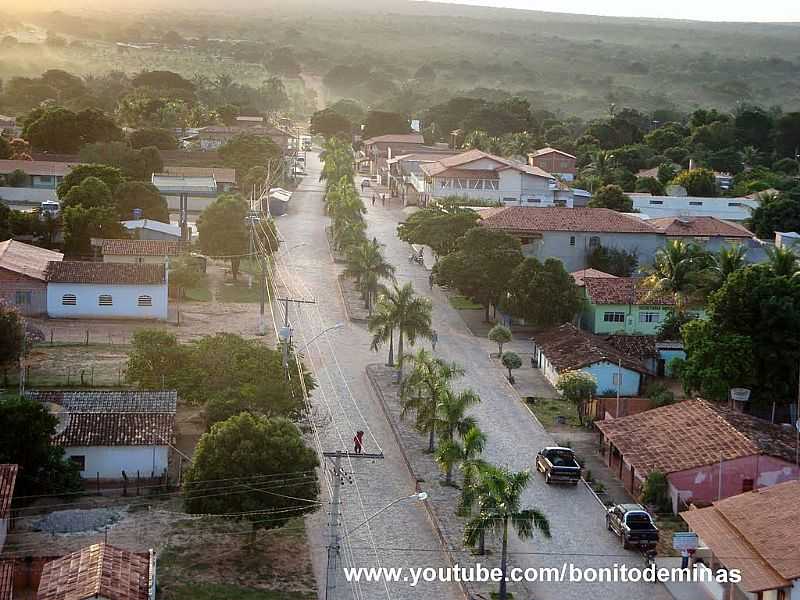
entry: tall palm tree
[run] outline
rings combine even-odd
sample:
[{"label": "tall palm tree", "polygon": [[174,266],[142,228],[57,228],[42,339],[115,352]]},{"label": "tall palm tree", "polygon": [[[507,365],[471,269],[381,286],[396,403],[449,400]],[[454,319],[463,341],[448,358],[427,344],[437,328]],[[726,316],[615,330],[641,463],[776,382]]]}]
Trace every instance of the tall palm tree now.
[{"label": "tall palm tree", "polygon": [[409,355],[405,358],[413,360],[413,368],[401,382],[400,395],[403,406],[401,416],[405,417],[408,413],[415,413],[415,426],[418,430],[429,434],[429,452],[435,452],[435,437],[439,420],[438,408],[445,394],[449,393],[449,383],[454,379],[463,375],[463,369],[455,363],[451,363],[435,357],[425,349],[421,349],[414,355]]},{"label": "tall palm tree", "polygon": [[345,276],[355,279],[359,285],[365,301],[365,306],[372,315],[373,301],[379,289],[380,279],[395,280],[395,268],[384,257],[382,251],[383,245],[374,239],[362,243],[351,248],[347,256],[347,265],[344,271]]},{"label": "tall palm tree", "polygon": [[481,511],[466,524],[464,532],[464,544],[470,547],[476,546],[483,531],[493,531],[502,537],[501,574],[498,599],[507,600],[508,596],[506,578],[508,566],[508,546],[509,526],[513,527],[520,539],[530,539],[537,530],[546,538],[551,537],[549,522],[546,516],[539,509],[521,508],[521,496],[530,479],[530,471],[512,472],[506,469],[491,466],[481,471],[478,487],[477,502]]},{"label": "tall palm tree", "polygon": [[588,167],[583,169],[583,173],[595,176],[605,183],[614,166],[614,155],[612,152],[605,150],[598,150],[592,154],[592,160]]},{"label": "tall palm tree", "polygon": [[366,241],[364,234],[366,226],[363,220],[354,220],[346,223],[338,229],[334,231],[334,244],[337,250],[343,250],[357,245]]},{"label": "tall palm tree", "polygon": [[461,467],[464,479],[459,509],[460,513],[465,506],[465,491],[471,484],[471,480],[474,475],[474,468],[479,465],[477,457],[483,450],[486,441],[486,437],[477,426],[474,421],[467,430],[459,434],[460,440],[453,437],[448,440],[443,438],[436,451],[435,458],[445,471],[445,485],[452,485],[452,472],[455,466]]},{"label": "tall palm tree", "polygon": [[[480,402],[480,397],[471,390],[466,390],[456,393],[447,388],[440,396],[434,417],[434,430],[439,433],[440,442],[446,444],[452,444],[457,436],[464,436],[471,428],[475,427],[477,423],[475,418],[466,414],[467,409]],[[446,475],[445,482],[448,486],[452,484],[452,470],[454,465],[446,462],[440,462],[445,468]]]},{"label": "tall palm tree", "polygon": [[403,379],[404,346],[406,341],[413,347],[419,337],[430,339],[432,334],[431,323],[431,314],[432,306],[430,300],[416,296],[411,282],[400,287],[396,285],[385,291],[385,300],[390,309],[395,328],[399,332],[398,343],[398,383]]},{"label": "tall palm tree", "polygon": [[732,244],[734,245],[722,247],[717,253],[710,256],[709,275],[710,290],[716,289],[726,281],[729,275],[745,266],[745,261],[748,249],[742,244]]},{"label": "tall palm tree", "polygon": [[760,160],[761,154],[759,150],[753,146],[745,146],[739,154],[742,165],[745,171],[751,170]]},{"label": "tall palm tree", "polygon": [[780,276],[791,277],[798,271],[798,260],[797,255],[793,252],[791,248],[779,247],[772,247],[767,249],[768,259],[768,266],[775,276],[782,277]]},{"label": "tall palm tree", "polygon": [[709,264],[709,253],[695,243],[686,243],[681,240],[673,240],[656,252],[654,263],[649,275],[642,283],[645,288],[649,289],[652,295],[665,294],[672,294],[677,312],[681,312],[685,309],[686,303],[695,297],[702,288],[702,282],[706,274]]},{"label": "tall palm tree", "polygon": [[376,309],[369,318],[368,323],[368,330],[373,336],[370,347],[371,351],[376,351],[388,340],[389,346],[387,366],[394,367],[393,347],[394,349],[394,332],[395,326],[393,317],[391,307],[386,301],[384,296],[380,296],[376,305]]}]

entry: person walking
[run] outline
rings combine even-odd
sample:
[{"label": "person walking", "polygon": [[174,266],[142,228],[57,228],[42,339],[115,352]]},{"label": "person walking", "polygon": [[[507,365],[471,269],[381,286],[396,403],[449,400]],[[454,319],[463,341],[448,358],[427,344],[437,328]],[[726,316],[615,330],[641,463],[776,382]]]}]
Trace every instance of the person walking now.
[{"label": "person walking", "polygon": [[363,438],[364,432],[360,430],[356,432],[356,434],[353,439],[354,445],[354,453],[361,454],[363,450]]},{"label": "person walking", "polygon": [[385,197],[385,193],[383,193],[381,194],[382,206],[385,207],[385,202],[386,198]]},{"label": "person walking", "polygon": [[374,206],[376,201],[376,196],[373,192],[372,199],[372,206]]},{"label": "person walking", "polygon": [[438,333],[435,329],[432,331],[431,338],[432,350],[434,351],[436,350],[436,346],[438,342]]},{"label": "person walking", "polygon": [[431,291],[432,291],[434,283],[434,274],[431,272],[429,275],[429,287]]}]

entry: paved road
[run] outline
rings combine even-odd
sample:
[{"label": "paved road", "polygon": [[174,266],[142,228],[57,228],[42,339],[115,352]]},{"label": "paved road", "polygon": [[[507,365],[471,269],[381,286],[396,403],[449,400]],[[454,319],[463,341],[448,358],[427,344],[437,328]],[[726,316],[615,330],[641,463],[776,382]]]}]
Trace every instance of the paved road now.
[{"label": "paved road", "polygon": [[[427,270],[408,261],[408,246],[396,238],[396,224],[406,217],[395,199],[392,207],[367,206],[368,235],[386,244],[386,256],[396,267],[399,282],[412,281],[418,293],[433,298],[433,323],[440,336],[436,354],[464,365],[467,374],[458,384],[476,390],[483,401],[473,412],[490,438],[484,456],[492,462],[517,470],[531,467],[536,451],[554,440],[533,418],[508,387],[501,371],[492,365],[487,357],[497,347],[488,341],[473,337],[440,290],[429,291]],[[603,510],[585,488],[546,486],[536,473],[524,496],[525,504],[543,509],[551,521],[552,540],[511,541],[512,564],[522,567],[559,566],[565,562],[579,566],[606,567],[622,563],[641,566],[641,557],[622,550],[617,540],[605,531]],[[365,416],[388,456],[383,465],[364,465],[357,480],[369,513],[409,491],[408,473],[397,456],[390,432],[372,395],[367,390],[363,372],[364,364],[386,359],[365,351],[369,338],[363,327],[348,324],[345,329],[332,332],[340,365]],[[320,306],[326,325],[343,320],[343,311],[335,291],[335,269],[327,258],[323,229],[325,222],[321,209],[320,184],[316,183],[317,157],[309,155],[310,176],[306,178],[308,191],[295,194],[291,214],[277,221],[288,245],[307,242],[293,251],[295,270],[321,302]],[[374,531],[377,544],[429,549],[429,552],[380,553],[385,567],[400,564],[433,565],[446,564],[442,555],[434,551],[437,543],[423,514],[417,507],[405,505],[392,511],[391,519],[376,521]],[[584,584],[532,583],[528,586],[536,600],[606,599],[623,600],[666,600],[671,597],[663,586],[648,584],[610,583],[598,585]],[[426,587],[422,593],[401,586],[391,589],[392,597],[451,598],[452,589]],[[319,356],[335,381],[337,374],[330,349]],[[350,511],[359,503],[352,488],[346,501]],[[357,410],[343,401],[353,423],[358,422]],[[319,321],[308,327],[309,337],[322,328]],[[509,348],[529,351],[522,342],[512,342]],[[351,524],[361,515],[359,506],[356,517],[351,511],[346,517]],[[366,595],[370,599],[384,596]]]}]

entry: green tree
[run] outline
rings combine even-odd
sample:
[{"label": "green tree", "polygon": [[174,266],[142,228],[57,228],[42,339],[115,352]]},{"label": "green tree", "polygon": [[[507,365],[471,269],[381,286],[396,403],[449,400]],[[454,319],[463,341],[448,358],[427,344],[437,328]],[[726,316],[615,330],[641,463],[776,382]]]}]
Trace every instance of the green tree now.
[{"label": "green tree", "polygon": [[659,182],[663,185],[665,185],[669,182],[674,179],[677,174],[677,170],[674,164],[670,162],[666,163],[663,163],[658,166],[657,178]]},{"label": "green tree", "polygon": [[725,282],[732,273],[746,266],[746,258],[748,250],[744,244],[731,244],[733,245],[723,247],[715,254],[710,255],[710,263],[708,271],[709,275],[709,291],[715,290]]},{"label": "green tree", "polygon": [[638,257],[634,251],[629,251],[623,248],[617,248],[600,245],[591,249],[587,258],[587,264],[589,268],[593,268],[619,277],[630,277],[634,272],[638,265]]},{"label": "green tree", "polygon": [[384,258],[382,250],[383,246],[375,238],[371,241],[366,241],[356,246],[351,247],[347,255],[347,265],[344,272],[345,276],[355,279],[360,288],[366,306],[371,316],[375,299],[380,289],[380,280],[395,281],[395,268]]},{"label": "green tree", "polygon": [[508,293],[503,302],[504,308],[513,316],[524,319],[526,324],[538,328],[570,322],[583,306],[582,296],[571,275],[564,268],[559,259],[549,258],[542,263],[532,256],[523,260],[513,271],[508,284]]},{"label": "green tree", "polygon": [[663,184],[656,177],[638,177],[636,181],[635,188],[635,192],[649,193],[655,196],[660,196],[665,195],[665,189]]},{"label": "green tree", "polygon": [[49,412],[45,404],[28,398],[11,396],[0,401],[0,421],[3,425],[3,435],[0,435],[0,464],[15,464],[19,467],[16,481],[15,496],[19,497],[40,494],[50,494],[71,493],[82,489],[77,465],[64,459],[64,450],[51,442],[59,420]]},{"label": "green tree", "polygon": [[237,194],[222,194],[202,212],[197,221],[200,247],[203,253],[212,256],[220,256],[227,257],[231,264],[231,273],[234,280],[238,278],[241,256],[248,252],[249,234],[246,219],[248,212],[247,202]]},{"label": "green tree", "polygon": [[11,144],[10,146],[9,140],[4,137],[0,136],[0,159],[10,159],[12,154]]},{"label": "green tree", "polygon": [[176,297],[183,298],[187,289],[196,288],[204,284],[206,277],[194,262],[184,257],[180,257],[170,261],[169,270],[169,279],[170,293]]},{"label": "green tree", "polygon": [[649,274],[642,282],[643,287],[648,288],[652,294],[668,294],[672,295],[677,312],[682,312],[688,303],[696,302],[702,294],[710,263],[710,254],[696,243],[687,243],[681,240],[673,240],[668,242],[666,246],[657,250],[654,262]]},{"label": "green tree", "polygon": [[569,370],[561,373],[558,378],[555,387],[562,395],[562,397],[575,405],[578,418],[582,424],[584,412],[583,408],[586,401],[590,399],[597,391],[597,381],[594,376],[589,373],[578,370]]},{"label": "green tree", "polygon": [[513,528],[520,540],[531,539],[537,530],[546,538],[551,537],[549,521],[539,509],[521,508],[522,494],[530,481],[529,471],[512,472],[504,468],[488,467],[481,472],[476,504],[480,507],[480,512],[466,523],[464,531],[464,544],[469,547],[476,547],[484,531],[493,531],[501,536],[501,574],[498,596],[499,600],[507,600],[508,543],[509,527]]},{"label": "green tree", "polygon": [[708,197],[713,197],[717,195],[718,191],[714,173],[708,169],[700,168],[696,168],[680,172],[672,181],[672,184],[681,186],[685,188],[689,196]]},{"label": "green tree", "polygon": [[97,108],[88,108],[81,111],[76,114],[76,123],[83,143],[108,142],[120,140],[124,137],[121,128],[117,125],[113,119]]},{"label": "green tree", "polygon": [[22,136],[37,150],[58,153],[74,153],[81,145],[81,133],[75,113],[64,108],[54,107],[45,110],[39,114],[38,118],[28,123],[24,127]]},{"label": "green tree", "polygon": [[97,208],[110,208],[113,204],[112,195],[108,186],[101,180],[95,177],[87,177],[79,185],[73,186],[62,200],[62,207],[66,209],[70,207],[81,206],[86,209]]},{"label": "green tree", "polygon": [[[316,510],[320,504],[317,500],[319,487],[315,470],[319,465],[316,454],[305,445],[301,433],[293,423],[283,418],[268,418],[245,414],[239,414],[215,425],[199,440],[191,465],[186,473],[183,490],[186,512],[209,514],[241,514],[239,518],[249,520],[254,528],[270,529],[282,526],[289,520]],[[208,492],[218,487],[220,481],[233,482],[225,495]]]},{"label": "green tree", "polygon": [[497,324],[489,331],[488,336],[489,340],[498,344],[498,357],[502,356],[503,352],[503,345],[512,341],[512,333],[509,328],[501,324]]},{"label": "green tree", "polygon": [[0,298],[0,367],[4,371],[5,386],[8,387],[7,376],[7,368],[16,366],[25,352],[25,327],[24,320],[16,308]]},{"label": "green tree", "polygon": [[172,150],[176,149],[178,145],[177,140],[173,132],[168,129],[160,128],[146,127],[132,131],[128,136],[128,141],[133,149],[139,149],[150,146],[155,147],[161,150]]},{"label": "green tree", "polygon": [[97,164],[83,164],[73,167],[58,186],[57,191],[58,198],[63,201],[66,196],[72,188],[79,185],[86,179],[90,177],[100,179],[108,188],[112,193],[124,179],[121,171],[117,168],[105,165]]},{"label": "green tree", "polygon": [[394,367],[394,335],[395,325],[392,306],[383,296],[379,296],[376,308],[373,312],[368,321],[368,329],[372,336],[370,350],[377,352],[383,344],[388,341],[389,346],[387,362],[387,366]]},{"label": "green tree", "polygon": [[764,193],[759,195],[760,203],[752,212],[750,219],[746,223],[748,228],[760,238],[765,239],[773,239],[776,231],[800,231],[800,198],[792,194],[772,194]]},{"label": "green tree", "polygon": [[456,250],[458,240],[477,224],[478,216],[473,210],[454,206],[433,206],[435,207],[421,209],[408,217],[405,222],[399,224],[397,230],[400,239],[411,244],[420,244],[429,246],[437,257],[446,255]]},{"label": "green tree", "polygon": [[131,148],[126,142],[109,142],[107,143],[96,143],[84,145],[80,151],[81,160],[85,163],[92,164],[100,164],[118,168],[126,178],[150,182],[153,172],[160,172],[164,167],[158,149],[151,146],[138,150]]},{"label": "green tree", "polygon": [[508,369],[508,379],[510,383],[514,384],[514,378],[512,372],[514,370],[521,368],[522,365],[522,361],[519,355],[513,352],[507,352],[502,355],[501,362],[506,369]]},{"label": "green tree", "polygon": [[669,484],[667,479],[663,472],[655,470],[647,474],[642,492],[642,502],[647,505],[655,506],[659,512],[669,512],[671,509],[671,502],[669,490]]},{"label": "green tree", "polygon": [[489,321],[489,306],[496,305],[505,296],[512,273],[523,258],[519,239],[504,232],[483,227],[476,227],[468,231],[461,240],[457,250],[441,258],[437,265],[436,272],[437,281],[456,288],[463,294],[471,298],[485,307],[485,320]]},{"label": "green tree", "polygon": [[126,234],[124,229],[120,223],[115,209],[110,206],[94,206],[88,209],[81,204],[74,204],[63,209],[62,213],[64,236],[64,249],[66,254],[76,257],[86,257],[91,255],[91,238],[124,238]]},{"label": "green tree", "polygon": [[[466,414],[467,410],[481,401],[480,397],[471,390],[463,390],[457,393],[445,387],[435,408],[434,427],[440,438],[440,448],[443,446],[452,448],[456,443],[456,437],[461,438],[476,427],[476,421],[474,417]],[[436,453],[436,460],[445,469],[445,485],[452,485],[452,474],[455,463],[451,461],[448,453]]]},{"label": "green tree", "polygon": [[445,466],[449,463],[458,466],[462,473],[462,491],[457,513],[462,516],[467,516],[472,503],[471,496],[473,489],[473,483],[477,478],[481,469],[485,468],[487,463],[480,456],[486,446],[487,436],[476,426],[472,426],[460,439],[441,443],[437,451],[437,460]]},{"label": "green tree", "polygon": [[385,111],[372,110],[367,113],[361,139],[367,140],[371,138],[387,134],[402,134],[410,132],[409,122],[405,116],[398,113]]},{"label": "green tree", "polygon": [[166,201],[160,194],[157,188],[150,183],[139,181],[126,181],[116,188],[113,195],[119,217],[122,220],[132,219],[133,212],[135,208],[141,209],[144,218],[169,223],[169,213]]},{"label": "green tree", "polygon": [[237,174],[242,177],[254,166],[263,166],[269,163],[282,161],[282,150],[276,143],[269,138],[245,133],[236,136],[221,146],[218,150],[219,155],[225,165],[236,169]]},{"label": "green tree", "polygon": [[767,248],[768,261],[767,265],[774,275],[778,277],[790,277],[798,272],[798,259],[793,249],[789,247],[776,247]]},{"label": "green tree", "polygon": [[312,115],[310,123],[310,132],[314,135],[320,135],[326,138],[338,136],[349,138],[353,129],[353,124],[349,119],[332,108],[327,108],[316,112]]},{"label": "green tree", "polygon": [[403,373],[404,349],[406,340],[412,347],[419,337],[430,339],[432,334],[431,323],[431,314],[432,308],[430,300],[417,296],[410,281],[401,287],[396,284],[384,292],[383,299],[389,313],[389,317],[398,335],[398,377],[402,381]]},{"label": "green tree", "polygon": [[177,388],[183,386],[181,375],[185,373],[189,359],[187,348],[179,343],[175,335],[166,331],[155,329],[141,329],[134,332],[126,368],[126,381],[136,385],[142,389],[154,389]]},{"label": "green tree", "polygon": [[633,208],[632,200],[624,193],[621,187],[612,184],[604,186],[595,192],[587,205],[592,208],[606,208],[621,212],[631,212]]}]

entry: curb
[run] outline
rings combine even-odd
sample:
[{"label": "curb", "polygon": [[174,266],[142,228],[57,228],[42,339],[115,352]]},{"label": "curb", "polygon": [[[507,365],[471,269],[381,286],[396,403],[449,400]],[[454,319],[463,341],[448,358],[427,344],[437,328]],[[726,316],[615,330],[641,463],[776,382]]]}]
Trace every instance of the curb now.
[{"label": "curb", "polygon": [[343,274],[339,274],[337,277],[337,285],[339,292],[341,298],[344,305],[347,318],[352,322],[359,323],[368,323],[368,319],[360,317],[354,317],[351,312],[349,304],[345,297],[343,288],[342,284]]},{"label": "curb", "polygon": [[[418,493],[420,490],[418,479],[414,471],[404,447],[398,430],[389,413],[383,393],[380,387],[373,377],[370,367],[375,365],[366,365],[365,372],[376,396],[378,398],[381,409],[391,429],[403,460],[414,482],[415,489]],[[427,515],[441,546],[452,568],[456,566],[457,562],[451,551],[438,520],[429,501],[425,500],[423,503]],[[459,589],[465,600],[473,600],[474,596],[470,595],[463,582],[459,581],[457,583]]]},{"label": "curb", "polygon": [[333,246],[331,237],[331,226],[326,226],[325,229],[326,238],[330,255],[331,255],[333,262],[339,264],[344,264],[346,261],[335,249]]}]

